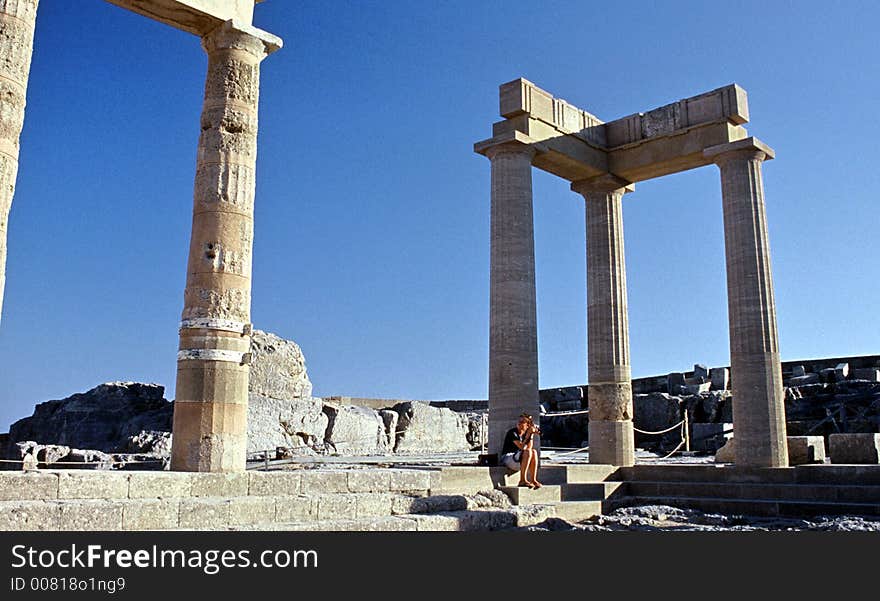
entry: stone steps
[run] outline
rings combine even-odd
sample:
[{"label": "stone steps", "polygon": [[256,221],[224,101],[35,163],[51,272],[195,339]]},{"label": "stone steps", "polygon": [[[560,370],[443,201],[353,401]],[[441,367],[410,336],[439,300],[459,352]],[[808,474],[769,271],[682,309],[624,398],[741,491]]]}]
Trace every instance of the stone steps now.
[{"label": "stone steps", "polygon": [[561,485],[561,497],[562,501],[592,501],[596,500],[603,501],[622,496],[626,489],[624,482],[594,482],[592,483],[573,483]]},{"label": "stone steps", "polygon": [[599,464],[557,465],[550,464],[541,466],[539,480],[544,484],[585,483],[591,483],[617,479],[620,468],[611,465]]},{"label": "stone steps", "polygon": [[880,485],[793,484],[716,482],[679,482],[657,481],[637,481],[626,483],[626,495],[633,497],[703,497],[753,499],[770,499],[786,501],[811,501],[827,503],[880,503]]},{"label": "stone steps", "polygon": [[798,501],[752,498],[748,499],[734,498],[685,497],[681,496],[667,497],[661,496],[653,497],[631,497],[619,505],[633,504],[637,505],[654,504],[694,509],[710,513],[737,514],[770,517],[805,517],[821,515],[851,515],[880,516],[880,504],[868,503],[843,503]]},{"label": "stone steps", "polygon": [[562,487],[558,485],[545,485],[538,489],[531,489],[526,487],[512,486],[502,486],[500,488],[510,499],[514,505],[528,505],[558,502],[562,502]]},{"label": "stone steps", "polygon": [[597,516],[602,514],[604,503],[600,500],[592,500],[588,501],[564,501],[556,503],[551,503],[554,509],[556,517],[562,518],[570,522],[575,523],[583,521]]}]

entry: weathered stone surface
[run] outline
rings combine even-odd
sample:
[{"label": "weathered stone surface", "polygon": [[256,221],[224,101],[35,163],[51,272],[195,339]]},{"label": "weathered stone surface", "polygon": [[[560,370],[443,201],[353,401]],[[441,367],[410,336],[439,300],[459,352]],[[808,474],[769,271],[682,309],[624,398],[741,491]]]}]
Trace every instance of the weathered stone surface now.
[{"label": "weathered stone surface", "polygon": [[25,500],[54,499],[58,498],[59,478],[57,473],[30,471],[0,471],[0,501],[13,500]]},{"label": "weathered stone surface", "polygon": [[249,481],[249,485],[248,494],[254,496],[287,496],[299,494],[300,490],[301,477],[299,473],[286,471],[251,471],[247,474]]},{"label": "weathered stone surface", "polygon": [[354,493],[367,492],[388,492],[390,488],[390,473],[385,470],[378,471],[371,469],[365,469],[361,470],[351,470],[347,472],[348,478],[348,487],[350,491]]},{"label": "weathered stone surface", "polygon": [[9,501],[3,503],[0,513],[0,531],[41,531],[58,529],[58,521],[59,509],[56,501]]},{"label": "weathered stone surface", "polygon": [[276,501],[275,497],[246,496],[247,497],[235,497],[230,499],[229,512],[229,524],[251,524],[270,523],[275,521],[276,517]]},{"label": "weathered stone surface", "polygon": [[316,497],[301,495],[296,496],[280,496],[276,497],[276,522],[306,522],[316,520],[318,513],[318,502]]},{"label": "weathered stone surface", "polygon": [[704,451],[711,453],[715,453],[726,444],[726,441],[732,437],[733,423],[691,423],[692,433],[691,450]]},{"label": "weathered stone surface", "polygon": [[129,474],[88,471],[65,471],[59,473],[58,494],[59,499],[126,499],[129,495]]},{"label": "weathered stone surface", "polygon": [[471,446],[467,439],[469,430],[467,417],[456,413],[448,409],[432,407],[426,403],[414,402],[398,403],[393,408],[399,415],[397,438],[394,451],[400,453],[412,452],[463,451],[471,450]]},{"label": "weathered stone surface", "polygon": [[328,419],[328,423],[324,438],[324,442],[328,452],[342,454],[383,454],[390,450],[384,422],[377,412],[369,408],[347,405],[338,405],[326,402],[322,408]]},{"label": "weathered stone surface", "polygon": [[682,399],[677,396],[672,396],[666,393],[653,393],[645,395],[634,395],[633,401],[634,405],[634,426],[642,430],[649,431],[659,431],[670,427],[681,420],[681,407]]},{"label": "weathered stone surface", "polygon": [[245,473],[199,473],[192,474],[190,495],[194,497],[228,497],[249,495],[249,474]]},{"label": "weathered stone surface", "polygon": [[729,386],[729,368],[711,368],[709,376],[712,390],[726,390]]},{"label": "weathered stone surface", "polygon": [[136,472],[129,475],[129,498],[156,498],[189,497],[192,491],[192,479],[187,473],[169,472]]},{"label": "weathered stone surface", "polygon": [[251,393],[249,397],[248,408],[248,430],[247,453],[256,453],[268,450],[274,452],[276,448],[282,447],[290,450],[290,454],[297,455],[314,454],[314,448],[319,447],[324,437],[328,422],[327,415],[323,412],[321,399],[312,397],[291,399],[278,399]]},{"label": "weathered stone surface", "polygon": [[858,368],[853,370],[853,376],[855,379],[871,381],[872,382],[880,382],[880,369],[876,368]]},{"label": "weathered stone surface", "polygon": [[318,520],[324,520],[353,519],[357,517],[357,499],[355,495],[322,494],[318,496]]},{"label": "weathered stone surface", "polygon": [[230,512],[231,503],[228,499],[208,498],[193,498],[189,499],[180,499],[179,504],[179,528],[184,529],[196,529],[217,528],[228,524]]},{"label": "weathered stone surface", "polygon": [[413,491],[426,492],[431,488],[430,472],[423,470],[417,470],[412,469],[408,470],[390,470],[389,491],[408,492],[415,492]]},{"label": "weathered stone surface", "polygon": [[698,378],[705,382],[709,380],[710,376],[710,372],[707,366],[700,364],[694,364],[694,378]]},{"label": "weathered stone surface", "polygon": [[875,464],[880,463],[880,433],[836,433],[829,436],[829,450],[832,464]]},{"label": "weathered stone surface", "polygon": [[824,437],[820,436],[788,436],[787,440],[789,456],[789,462],[791,466],[815,463],[824,463],[825,457],[825,452]]},{"label": "weathered stone surface", "polygon": [[84,393],[75,394],[64,399],[44,402],[37,405],[32,416],[15,422],[10,428],[10,439],[13,443],[23,441],[35,441],[41,444],[62,445],[111,453],[129,451],[129,440],[144,431],[171,431],[172,404],[163,398],[164,389],[161,385],[126,382],[110,382],[98,386]]},{"label": "weathered stone surface", "polygon": [[321,470],[303,470],[301,474],[301,492],[309,495],[325,493],[344,493],[349,491],[347,473],[343,471]]},{"label": "weathered stone surface", "polygon": [[811,373],[800,376],[796,376],[791,378],[787,381],[787,385],[794,387],[799,387],[812,384],[817,384],[821,382],[820,374]]},{"label": "weathered stone surface", "polygon": [[138,500],[129,500],[122,505],[123,530],[151,530],[176,529],[179,525],[179,513],[180,499],[140,499]]},{"label": "weathered stone surface", "polygon": [[58,511],[55,529],[62,530],[92,531],[123,530],[123,513],[124,501],[92,500],[72,500],[70,501],[57,501]]},{"label": "weathered stone surface", "polygon": [[715,452],[715,463],[733,463],[735,460],[735,438],[730,438],[724,445]]},{"label": "weathered stone surface", "polygon": [[151,454],[162,457],[170,457],[172,440],[171,432],[151,430],[151,431],[144,430],[128,438],[125,451],[129,453]]},{"label": "weathered stone surface", "polygon": [[387,443],[387,448],[393,452],[397,437],[398,431],[399,414],[396,411],[389,409],[382,409],[378,411],[380,417],[383,421]]},{"label": "weathered stone surface", "polygon": [[249,385],[249,393],[277,399],[298,399],[311,397],[312,385],[308,376],[304,356],[300,348],[295,342],[284,339],[274,334],[260,330],[254,330],[251,342],[251,367]]}]

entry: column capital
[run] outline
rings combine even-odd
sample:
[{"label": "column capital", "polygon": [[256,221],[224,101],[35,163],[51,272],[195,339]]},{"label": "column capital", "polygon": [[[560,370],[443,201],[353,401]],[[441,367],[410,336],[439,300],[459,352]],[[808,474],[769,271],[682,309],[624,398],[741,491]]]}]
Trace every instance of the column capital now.
[{"label": "column capital", "polygon": [[499,154],[506,153],[526,154],[532,159],[537,152],[537,143],[527,135],[518,131],[511,131],[484,141],[474,144],[474,151],[485,156],[491,160],[495,156]]},{"label": "column capital", "polygon": [[231,19],[223,23],[202,37],[202,47],[210,56],[214,51],[234,49],[245,51],[261,59],[278,50],[284,45],[282,39],[270,33],[237,20]]},{"label": "column capital", "polygon": [[719,165],[731,159],[739,158],[743,159],[772,160],[775,156],[775,151],[759,139],[753,137],[749,137],[744,139],[732,142],[709,147],[703,150],[703,156],[711,160],[715,163]]},{"label": "column capital", "polygon": [[582,180],[578,180],[571,183],[570,189],[575,192],[585,196],[596,194],[607,194],[617,190],[622,190],[622,194],[628,193],[635,190],[635,184],[609,173],[595,177]]}]

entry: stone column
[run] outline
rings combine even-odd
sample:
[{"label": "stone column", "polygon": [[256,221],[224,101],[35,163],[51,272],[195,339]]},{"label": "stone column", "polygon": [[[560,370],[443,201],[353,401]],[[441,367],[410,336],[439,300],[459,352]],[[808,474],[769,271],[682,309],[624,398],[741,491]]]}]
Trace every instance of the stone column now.
[{"label": "stone column", "polygon": [[209,56],[195,178],[193,220],[180,338],[173,426],[172,470],[184,471],[228,472],[244,470],[246,457],[248,378],[249,373],[251,268],[259,80],[259,64],[267,54],[280,47],[281,41],[265,32],[229,21],[204,37],[201,44]]},{"label": "stone column", "polygon": [[634,464],[633,411],[622,211],[622,196],[634,188],[629,183],[610,175],[572,183],[572,190],[584,196],[586,220],[588,366],[589,438],[589,458],[591,463],[629,466]]},{"label": "stone column", "polygon": [[35,23],[38,0],[0,0],[0,58],[0,113],[0,316],[2,312],[5,284],[6,249],[8,217],[14,194],[18,169],[19,139],[23,125],[26,100],[26,91],[32,55]]},{"label": "stone column", "polygon": [[485,153],[491,161],[491,248],[490,281],[489,400],[489,453],[500,453],[505,431],[514,426],[521,412],[529,413],[537,420],[539,416],[537,330],[531,162],[535,152],[529,145],[519,142],[507,142],[487,149]]},{"label": "stone column", "polygon": [[773,150],[754,138],[743,140],[710,148],[703,153],[719,166],[721,173],[729,318],[731,373],[734,418],[735,460],[737,466],[782,467],[788,464],[784,402],[775,305],[771,269],[761,165],[764,160],[774,158]]}]

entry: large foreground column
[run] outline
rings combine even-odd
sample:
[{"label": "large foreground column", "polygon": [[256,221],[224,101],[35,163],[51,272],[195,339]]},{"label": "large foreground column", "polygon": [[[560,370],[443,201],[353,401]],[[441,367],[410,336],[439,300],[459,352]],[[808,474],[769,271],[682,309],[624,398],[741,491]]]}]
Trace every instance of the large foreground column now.
[{"label": "large foreground column", "polygon": [[633,413],[622,210],[623,193],[633,190],[629,184],[610,175],[594,179],[574,182],[570,188],[584,196],[586,217],[587,297],[588,346],[589,462],[625,466],[634,465]]},{"label": "large foreground column", "polygon": [[721,172],[726,257],[735,448],[735,463],[743,466],[776,467],[788,465],[784,403],[774,295],[772,281],[761,164],[766,159],[773,159],[774,152],[755,138],[748,139],[707,149],[704,154],[718,164]]},{"label": "large foreground column", "polygon": [[0,0],[0,58],[0,112],[0,316],[2,312],[5,284],[7,229],[8,217],[14,194],[18,169],[19,139],[23,125],[26,100],[26,91],[32,55],[34,31],[38,0]]},{"label": "large foreground column", "polygon": [[499,453],[507,430],[514,426],[520,413],[525,412],[539,418],[536,298],[531,166],[534,150],[526,144],[511,141],[491,148],[484,153],[491,159],[491,235],[490,296],[489,401],[489,452]]},{"label": "large foreground column", "polygon": [[203,38],[203,46],[209,58],[201,125],[194,195],[193,221],[180,340],[173,428],[172,470],[226,472],[244,470],[246,457],[248,376],[249,372],[251,268],[259,80],[259,64],[266,55],[280,46],[280,40],[264,32],[229,21]]}]

